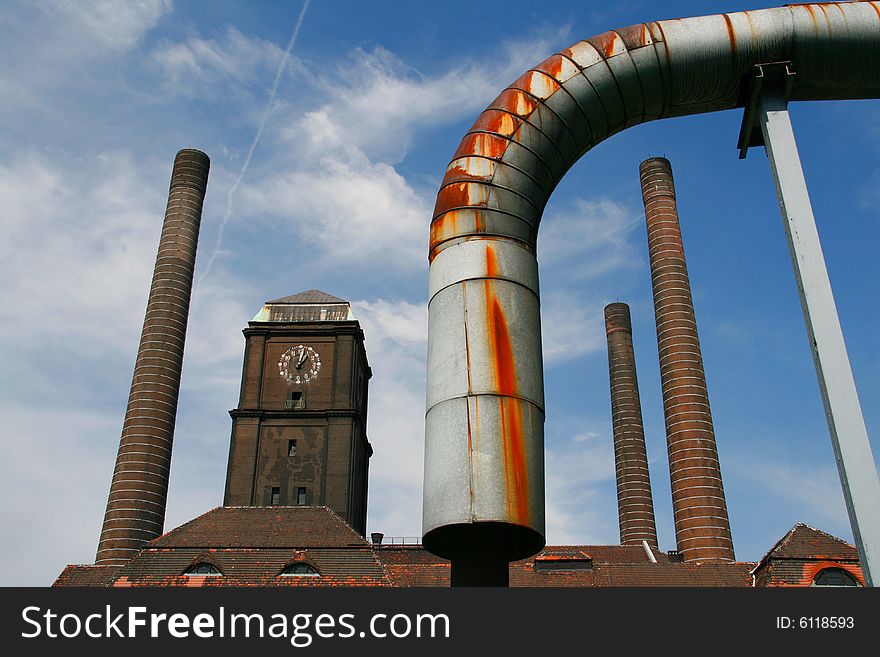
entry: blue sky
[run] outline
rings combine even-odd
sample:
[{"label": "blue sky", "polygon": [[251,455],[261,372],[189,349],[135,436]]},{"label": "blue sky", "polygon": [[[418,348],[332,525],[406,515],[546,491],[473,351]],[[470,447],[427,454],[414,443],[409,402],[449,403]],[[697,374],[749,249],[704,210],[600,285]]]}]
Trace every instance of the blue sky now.
[{"label": "blue sky", "polygon": [[[368,432],[373,445],[368,530],[396,536],[420,534],[425,361],[428,223],[443,169],[474,118],[512,79],[547,56],[593,34],[642,21],[707,13],[706,3],[337,2],[311,0],[289,59],[270,96],[303,3],[145,0],[130,2],[6,2],[0,14],[0,299],[0,411],[5,419],[0,451],[3,541],[0,549],[0,585],[49,585],[66,564],[93,562],[133,367],[175,152],[182,147],[198,147],[212,158],[183,374],[166,529],[222,503],[232,408],[237,404],[243,343],[240,331],[266,300],[315,287],[350,300],[365,330],[373,372]],[[618,542],[603,306],[616,299],[630,304],[661,548],[674,549],[656,342],[637,165],[648,156],[664,155],[672,161],[737,558],[755,561],[798,520],[851,540],[771,177],[763,151],[738,161],[735,145],[742,113],[735,111],[646,124],[617,135],[588,153],[564,178],[546,209],[539,239],[545,360],[548,540],[550,544]],[[863,101],[794,105],[791,112],[873,450],[880,451],[880,347],[877,340],[880,227],[880,103]],[[712,2],[712,13],[775,5],[756,2]],[[242,169],[261,125],[263,129],[242,178]]]}]

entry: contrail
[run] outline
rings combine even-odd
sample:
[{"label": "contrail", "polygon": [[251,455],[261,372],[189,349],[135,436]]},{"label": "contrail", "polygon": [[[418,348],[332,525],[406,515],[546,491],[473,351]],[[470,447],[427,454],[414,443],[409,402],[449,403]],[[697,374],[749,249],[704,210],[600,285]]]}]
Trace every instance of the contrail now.
[{"label": "contrail", "polygon": [[197,291],[209,273],[213,263],[221,247],[226,224],[230,218],[233,210],[233,200],[236,192],[246,174],[254,152],[260,140],[269,117],[273,108],[281,78],[286,68],[294,45],[298,37],[303,20],[311,0],[305,0],[281,62],[278,67],[272,88],[260,121],[258,129],[251,143],[245,159],[237,176],[227,195],[227,209],[221,221],[215,246],[202,273],[197,282]]}]

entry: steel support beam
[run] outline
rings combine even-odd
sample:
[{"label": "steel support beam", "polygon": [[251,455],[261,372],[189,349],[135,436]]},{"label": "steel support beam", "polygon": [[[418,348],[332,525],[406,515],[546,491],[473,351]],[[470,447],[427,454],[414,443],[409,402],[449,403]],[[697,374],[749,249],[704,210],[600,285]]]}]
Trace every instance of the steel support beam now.
[{"label": "steel support beam", "polygon": [[[753,118],[759,125],[764,146],[770,163],[794,269],[810,345],[850,522],[866,582],[871,587],[880,571],[880,484],[856,389],[792,127],[787,107],[787,93],[794,73],[789,63],[757,67],[756,78],[764,78],[764,82],[753,85],[754,102],[747,105],[746,123]],[[743,154],[748,146],[744,139],[754,128],[744,123],[739,143]]]}]

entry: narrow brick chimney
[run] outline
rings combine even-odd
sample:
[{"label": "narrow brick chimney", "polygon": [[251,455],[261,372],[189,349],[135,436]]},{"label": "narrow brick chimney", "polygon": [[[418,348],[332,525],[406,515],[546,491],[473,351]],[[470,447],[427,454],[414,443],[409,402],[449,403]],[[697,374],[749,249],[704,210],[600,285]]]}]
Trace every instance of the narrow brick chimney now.
[{"label": "narrow brick chimney", "polygon": [[122,433],[96,558],[96,564],[122,564],[129,560],[145,543],[163,534],[169,471],[185,338],[199,227],[209,168],[209,157],[198,150],[185,149],[177,153],[172,171],[169,196]]},{"label": "narrow brick chimney", "polygon": [[640,402],[633,349],[631,320],[629,307],[624,303],[613,303],[606,306],[604,311],[609,365],[614,449],[619,517],[620,539],[622,545],[641,545],[646,540],[650,547],[658,550],[658,545]]},{"label": "narrow brick chimney", "polygon": [[665,158],[650,158],[640,165],[640,177],[646,216],[649,252],[658,340],[662,390],[666,427],[677,547],[684,561],[733,561],[734,553],[692,299],[682,242],[671,165]]}]

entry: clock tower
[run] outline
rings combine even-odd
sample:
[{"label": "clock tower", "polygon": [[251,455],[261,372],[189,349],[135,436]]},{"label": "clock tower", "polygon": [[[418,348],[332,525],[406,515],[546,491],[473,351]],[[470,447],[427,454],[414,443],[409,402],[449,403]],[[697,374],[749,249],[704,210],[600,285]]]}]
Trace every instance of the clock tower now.
[{"label": "clock tower", "polygon": [[231,411],[232,429],[224,506],[328,506],[361,533],[365,534],[369,459],[373,452],[366,435],[368,381],[371,376],[364,345],[364,335],[347,302],[316,289],[267,302],[243,332],[246,340],[239,406]]}]

